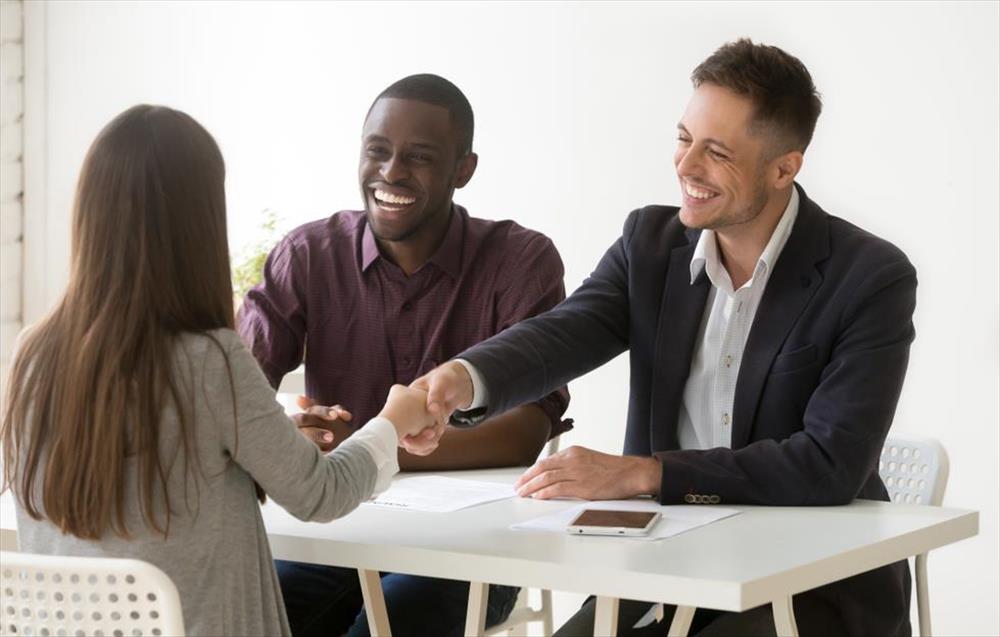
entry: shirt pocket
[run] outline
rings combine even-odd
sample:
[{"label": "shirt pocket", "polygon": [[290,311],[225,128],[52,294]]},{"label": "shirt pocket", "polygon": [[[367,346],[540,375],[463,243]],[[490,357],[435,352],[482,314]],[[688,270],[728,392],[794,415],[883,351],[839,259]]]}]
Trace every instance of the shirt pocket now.
[{"label": "shirt pocket", "polygon": [[813,344],[808,344],[788,352],[783,352],[776,357],[770,371],[771,375],[797,371],[811,367],[817,361],[817,347]]}]

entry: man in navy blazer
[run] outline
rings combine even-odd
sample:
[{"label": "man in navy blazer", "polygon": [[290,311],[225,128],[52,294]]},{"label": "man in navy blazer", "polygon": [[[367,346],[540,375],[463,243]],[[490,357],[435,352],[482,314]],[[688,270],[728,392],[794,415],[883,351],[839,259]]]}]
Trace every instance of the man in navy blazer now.
[{"label": "man in navy blazer", "polygon": [[[916,273],[904,254],[891,244],[823,210],[794,182],[822,106],[811,78],[801,61],[776,48],[741,40],[722,47],[693,71],[694,92],[679,126],[675,163],[683,194],[681,207],[647,206],[628,215],[621,238],[610,247],[591,276],[563,304],[475,346],[416,382],[429,391],[428,408],[467,423],[536,399],[630,350],[631,387],[623,457],[574,446],[535,464],[516,483],[521,496],[620,499],[648,493],[666,504],[841,505],[858,498],[889,500],[877,471],[878,457],[897,406],[913,337]],[[794,607],[801,634],[909,636],[910,577],[904,561],[794,596]],[[769,607],[739,613],[697,612],[691,632],[702,636],[774,633]],[[622,600],[618,634],[665,634],[673,610],[660,622],[633,628],[651,605]],[[593,631],[593,602],[589,602],[562,630],[565,635]]]}]

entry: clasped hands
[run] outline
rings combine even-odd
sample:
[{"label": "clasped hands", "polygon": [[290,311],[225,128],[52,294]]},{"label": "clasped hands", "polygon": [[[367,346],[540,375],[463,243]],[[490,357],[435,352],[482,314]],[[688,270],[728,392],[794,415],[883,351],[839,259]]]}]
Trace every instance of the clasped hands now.
[{"label": "clasped hands", "polygon": [[[416,455],[427,455],[435,450],[446,425],[428,411],[427,392],[420,389],[397,384],[391,387],[386,402],[378,416],[387,419],[396,429],[400,446],[410,453]],[[349,424],[353,419],[353,415],[341,405],[327,406],[316,405],[313,400],[305,396],[299,396],[297,403],[304,412],[291,416],[302,434],[319,446],[321,451],[328,452],[353,433],[353,429]]]},{"label": "clasped hands", "polygon": [[[536,462],[520,477],[514,486],[519,495],[545,499],[557,497],[592,499],[616,499],[658,494],[662,472],[661,464],[655,458],[611,455],[578,446],[574,446]],[[449,361],[414,381],[409,387],[394,385],[380,415],[386,417],[396,426],[401,446],[411,454],[426,455],[435,450],[453,411],[470,407],[474,397],[472,380],[467,370],[460,362]],[[347,425],[353,416],[340,406],[328,407],[317,406],[303,396],[298,403],[307,411],[295,417],[301,431],[326,451],[351,432]]]},{"label": "clasped hands", "polygon": [[[472,380],[461,364],[451,361],[415,380],[409,387],[393,384],[385,405],[379,415],[387,418],[396,427],[401,447],[413,455],[427,455],[436,449],[453,411],[472,402]],[[319,446],[322,452],[329,452],[354,431],[349,424],[354,416],[341,405],[322,406],[305,396],[299,396],[297,402],[302,412],[292,417],[302,434]]]}]

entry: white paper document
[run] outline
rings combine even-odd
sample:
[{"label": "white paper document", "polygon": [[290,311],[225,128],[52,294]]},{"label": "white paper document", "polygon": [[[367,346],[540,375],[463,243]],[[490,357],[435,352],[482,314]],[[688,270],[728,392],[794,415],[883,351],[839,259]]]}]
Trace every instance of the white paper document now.
[{"label": "white paper document", "polygon": [[511,529],[556,532],[566,534],[568,525],[585,509],[640,511],[661,511],[661,518],[647,536],[607,536],[640,540],[657,540],[669,537],[739,514],[739,510],[710,506],[688,505],[660,505],[654,500],[623,500],[615,501],[584,502],[574,507],[512,525]]},{"label": "white paper document", "polygon": [[428,512],[450,512],[486,503],[514,497],[516,495],[511,484],[469,480],[430,475],[396,479],[388,489],[365,505],[399,509],[405,509]]}]

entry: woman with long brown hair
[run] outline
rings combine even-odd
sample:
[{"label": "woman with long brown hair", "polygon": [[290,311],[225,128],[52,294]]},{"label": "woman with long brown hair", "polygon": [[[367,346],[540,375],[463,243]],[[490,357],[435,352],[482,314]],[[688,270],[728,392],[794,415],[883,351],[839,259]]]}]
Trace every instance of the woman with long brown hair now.
[{"label": "woman with long brown hair", "polygon": [[78,186],[73,219],[71,275],[66,291],[52,312],[23,336],[10,375],[2,424],[4,485],[17,495],[20,550],[37,553],[135,557],[156,564],[172,578],[179,590],[189,635],[256,635],[289,633],[256,496],[264,492],[299,518],[325,521],[344,515],[386,484],[396,470],[396,442],[431,423],[424,409],[425,393],[396,386],[381,414],[326,457],[299,433],[274,399],[274,392],[235,333],[226,230],[223,159],[215,142],[205,129],[185,113],[164,107],[140,105],[123,112],[102,130],[86,156]]}]

